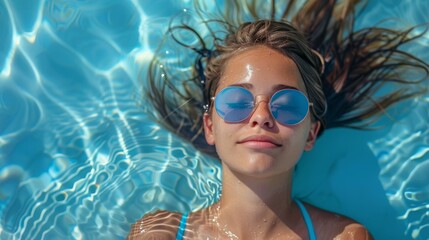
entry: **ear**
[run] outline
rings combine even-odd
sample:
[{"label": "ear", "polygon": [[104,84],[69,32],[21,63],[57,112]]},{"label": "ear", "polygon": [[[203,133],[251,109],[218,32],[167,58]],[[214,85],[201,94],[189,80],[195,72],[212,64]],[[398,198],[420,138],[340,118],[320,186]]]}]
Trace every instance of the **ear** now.
[{"label": "ear", "polygon": [[211,116],[207,113],[204,113],[203,118],[204,130],[205,138],[208,144],[210,145],[214,145],[215,143],[215,138],[213,132],[213,124]]},{"label": "ear", "polygon": [[306,143],[304,149],[306,151],[310,151],[313,147],[317,137],[318,133],[320,129],[321,124],[320,121],[316,121],[318,122],[311,123],[311,128],[308,135]]}]

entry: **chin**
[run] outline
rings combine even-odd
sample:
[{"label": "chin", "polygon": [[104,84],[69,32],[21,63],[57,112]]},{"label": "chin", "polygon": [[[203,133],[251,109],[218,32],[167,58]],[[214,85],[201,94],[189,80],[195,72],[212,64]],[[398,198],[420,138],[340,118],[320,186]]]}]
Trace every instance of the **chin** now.
[{"label": "chin", "polygon": [[252,156],[246,160],[242,160],[239,166],[235,165],[235,168],[237,171],[250,176],[265,176],[273,174],[273,175],[281,173],[286,173],[293,169],[293,165],[285,165],[285,162],[282,162],[277,159],[265,154],[252,154]]}]

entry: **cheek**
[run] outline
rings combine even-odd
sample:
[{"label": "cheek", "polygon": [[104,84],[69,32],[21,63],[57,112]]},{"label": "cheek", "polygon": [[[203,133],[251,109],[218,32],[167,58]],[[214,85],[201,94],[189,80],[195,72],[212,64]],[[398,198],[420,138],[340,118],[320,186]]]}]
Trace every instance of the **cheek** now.
[{"label": "cheek", "polygon": [[212,113],[215,115],[212,115],[213,126],[212,127],[214,137],[216,142],[215,143],[217,146],[219,142],[219,139],[223,134],[225,126],[223,126],[222,121],[222,120],[216,113]]},{"label": "cheek", "polygon": [[237,139],[236,133],[239,131],[240,125],[241,124],[230,124],[226,123],[219,117],[216,118],[218,119],[214,119],[213,127],[213,131],[215,140],[215,146],[218,152],[218,154],[223,155],[220,153],[230,153],[230,149],[234,147],[235,139]]},{"label": "cheek", "polygon": [[221,141],[216,143],[218,144],[221,143],[230,138],[233,132],[235,132],[230,129],[233,129],[233,124],[230,124],[224,123],[222,119],[219,118],[215,120],[213,127],[215,137],[217,141]]},{"label": "cheek", "polygon": [[293,128],[285,128],[282,134],[284,136],[286,144],[290,146],[291,148],[295,149],[300,150],[304,148],[306,144],[309,132],[310,127],[310,123],[304,122],[298,126],[296,126]]},{"label": "cheek", "polygon": [[305,122],[305,123],[296,133],[297,137],[296,135],[298,141],[296,141],[300,148],[304,148],[307,142],[308,137],[310,132],[311,126],[311,121],[307,121],[309,122]]}]

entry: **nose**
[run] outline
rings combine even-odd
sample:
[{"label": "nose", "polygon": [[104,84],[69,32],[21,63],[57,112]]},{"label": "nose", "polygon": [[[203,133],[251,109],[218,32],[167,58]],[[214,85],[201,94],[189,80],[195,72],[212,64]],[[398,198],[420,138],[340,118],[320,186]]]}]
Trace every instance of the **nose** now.
[{"label": "nose", "polygon": [[257,126],[264,127],[272,128],[274,125],[274,121],[275,121],[270,111],[269,104],[269,100],[261,100],[256,102],[255,108],[253,113],[252,114],[249,122],[252,126],[253,127]]}]

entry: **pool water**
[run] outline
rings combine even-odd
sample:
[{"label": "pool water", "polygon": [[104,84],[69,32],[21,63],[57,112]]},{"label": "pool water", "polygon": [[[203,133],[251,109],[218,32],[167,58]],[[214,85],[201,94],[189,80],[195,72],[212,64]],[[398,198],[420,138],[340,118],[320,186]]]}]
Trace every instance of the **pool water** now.
[{"label": "pool water", "polygon": [[[0,239],[124,239],[134,222],[146,213],[159,209],[165,209],[182,212],[203,208],[216,201],[221,191],[219,162],[204,156],[150,119],[146,113],[150,110],[140,91],[146,68],[172,16],[192,8],[192,1],[106,0],[98,1],[34,0],[5,0],[0,2],[0,233]],[[382,128],[372,131],[361,131],[346,129],[329,130],[319,139],[314,150],[305,154],[297,169],[294,190],[296,196],[315,205],[350,216],[366,225],[377,239],[429,239],[429,112],[429,93],[398,105],[388,111],[395,121],[385,116],[376,124]],[[383,18],[400,18],[410,25],[429,21],[429,4],[426,0],[408,1],[371,0],[356,27],[371,26]],[[429,62],[429,33],[405,49]],[[174,48],[164,53],[174,55]]]}]

